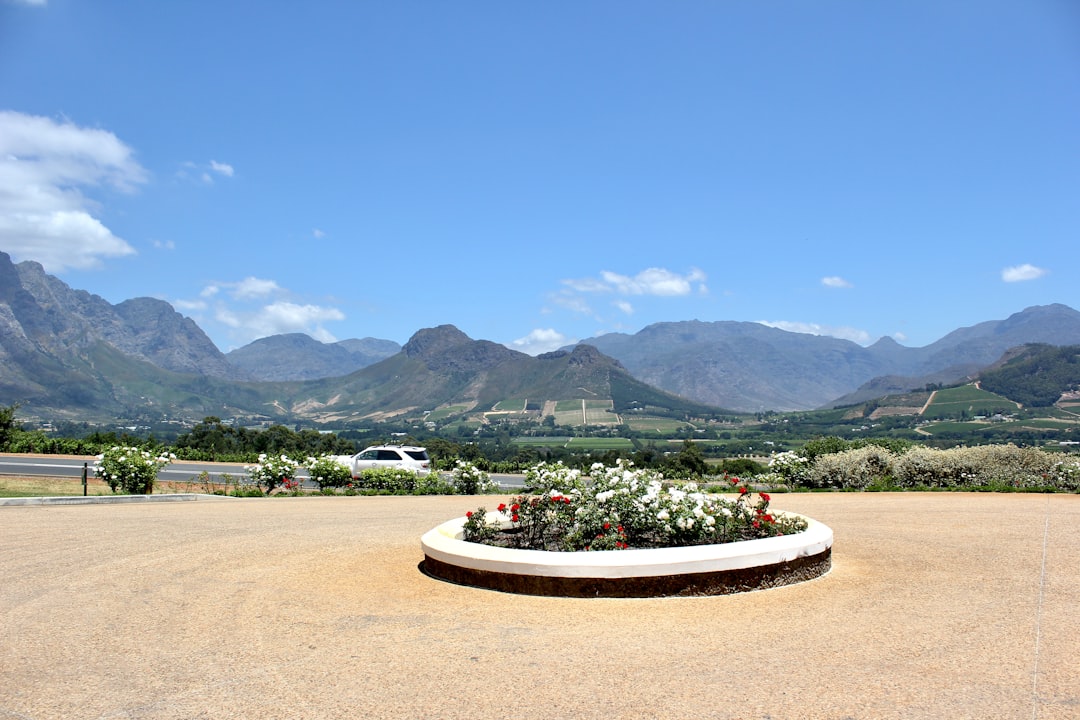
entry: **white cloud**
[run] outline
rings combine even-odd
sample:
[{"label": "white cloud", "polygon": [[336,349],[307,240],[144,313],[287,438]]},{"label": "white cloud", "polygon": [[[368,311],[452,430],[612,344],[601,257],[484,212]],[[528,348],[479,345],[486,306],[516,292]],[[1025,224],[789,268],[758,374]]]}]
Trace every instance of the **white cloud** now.
[{"label": "white cloud", "polygon": [[318,228],[314,228],[312,231],[312,236],[317,239],[320,239],[326,236],[325,232]]},{"label": "white cloud", "polygon": [[570,338],[555,330],[550,329],[535,329],[526,336],[512,341],[508,347],[533,356],[556,350],[564,346],[577,342],[577,340]]},{"label": "white cloud", "polygon": [[0,111],[0,246],[17,260],[37,260],[50,272],[58,273],[71,268],[87,269],[101,266],[103,258],[135,254],[134,248],[107,228],[96,216],[98,205],[84,195],[84,190],[106,186],[122,192],[132,192],[137,185],[146,181],[146,172],[134,159],[132,150],[110,132],[11,111]]},{"label": "white cloud", "polygon": [[199,300],[195,300],[191,301],[187,300],[175,300],[170,303],[179,311],[184,312],[199,312],[207,309],[208,305],[205,301]]},{"label": "white cloud", "polygon": [[163,241],[159,240],[153,240],[153,245],[156,249],[169,250],[175,250],[175,245],[174,241],[170,240]]},{"label": "white cloud", "polygon": [[225,283],[221,284],[230,288],[231,295],[236,298],[247,299],[267,296],[282,289],[274,280],[262,279],[250,276],[236,283]]},{"label": "white cloud", "polygon": [[234,174],[234,169],[231,165],[211,160],[210,165],[211,170],[221,175],[228,177],[232,177]]},{"label": "white cloud", "polygon": [[821,282],[824,286],[832,288],[853,288],[852,284],[843,278],[838,276],[829,276],[821,279]]},{"label": "white cloud", "polygon": [[621,300],[614,303],[615,306],[626,315],[631,315],[635,312],[632,304],[625,300]]},{"label": "white cloud", "polygon": [[786,321],[762,321],[756,321],[767,326],[791,332],[833,337],[848,340],[863,345],[869,344],[873,339],[868,332],[854,328],[843,326],[831,326],[813,323]]},{"label": "white cloud", "polygon": [[337,308],[308,304],[303,305],[285,301],[278,301],[253,309],[237,309],[219,303],[214,311],[214,320],[231,329],[230,337],[239,344],[246,344],[258,338],[287,333],[304,333],[322,342],[335,342],[337,338],[322,325],[326,322],[344,320],[346,316]]},{"label": "white cloud", "polygon": [[1037,279],[1047,274],[1047,270],[1028,264],[1021,264],[1023,265],[1008,267],[1002,270],[1001,277],[1004,282],[1019,282]]},{"label": "white cloud", "polygon": [[563,284],[575,291],[585,293],[614,293],[622,295],[681,296],[690,294],[696,282],[700,292],[704,287],[705,273],[695,268],[685,275],[681,275],[663,268],[648,268],[631,277],[610,271],[601,271],[600,278],[564,279]]},{"label": "white cloud", "polygon": [[207,185],[213,185],[215,176],[233,177],[235,173],[234,167],[230,164],[211,160],[207,163],[197,163],[189,161],[181,162],[179,170],[175,173],[178,179],[190,181],[196,179]]}]

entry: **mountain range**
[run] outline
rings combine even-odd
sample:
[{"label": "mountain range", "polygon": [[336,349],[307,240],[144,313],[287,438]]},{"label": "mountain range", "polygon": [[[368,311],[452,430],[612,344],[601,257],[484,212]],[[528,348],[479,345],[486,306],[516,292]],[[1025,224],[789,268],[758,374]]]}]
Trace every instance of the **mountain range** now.
[{"label": "mountain range", "polygon": [[1004,319],[959,329],[923,348],[907,348],[886,337],[867,348],[841,339],[785,331],[751,322],[659,322],[633,334],[609,333],[535,358],[489,341],[472,339],[451,325],[419,330],[404,346],[371,337],[324,344],[300,333],[267,337],[224,355],[194,322],[160,299],[138,298],[113,305],[98,296],[71,288],[34,262],[14,263],[0,252],[0,404],[21,403],[25,411],[41,416],[94,417],[151,413],[187,417],[248,415],[344,422],[384,418],[451,405],[463,410],[487,410],[508,399],[536,408],[545,403],[592,400],[618,412],[648,407],[661,414],[706,414],[727,411],[800,410],[863,400],[936,382],[958,381],[999,360],[1008,349],[1029,343],[1080,345],[1080,313],[1064,305],[1035,306]]}]

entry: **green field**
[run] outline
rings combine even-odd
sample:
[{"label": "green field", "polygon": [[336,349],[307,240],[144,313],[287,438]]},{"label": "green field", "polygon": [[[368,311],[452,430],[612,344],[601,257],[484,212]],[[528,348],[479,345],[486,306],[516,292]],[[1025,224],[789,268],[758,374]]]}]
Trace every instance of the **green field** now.
[{"label": "green field", "polygon": [[446,418],[466,412],[468,410],[468,406],[464,405],[454,405],[443,408],[439,408],[429,413],[426,417],[427,420],[432,421],[442,420]]},{"label": "green field", "polygon": [[659,435],[667,436],[674,434],[680,429],[686,427],[687,423],[675,419],[655,417],[638,417],[630,415],[625,415],[624,419],[633,431],[655,432]]},{"label": "green field", "polygon": [[931,403],[923,414],[926,419],[957,417],[966,414],[967,416],[990,415],[1001,412],[1006,413],[1020,409],[1018,404],[1003,397],[980,389],[971,384],[958,387],[942,389],[935,394]]},{"label": "green field", "polygon": [[634,446],[630,439],[618,437],[613,438],[593,437],[588,437],[584,438],[571,438],[566,447],[575,450],[633,450]]},{"label": "green field", "polygon": [[515,445],[519,445],[533,447],[564,447],[573,439],[569,436],[550,436],[548,437],[521,437],[513,438],[511,442]]}]

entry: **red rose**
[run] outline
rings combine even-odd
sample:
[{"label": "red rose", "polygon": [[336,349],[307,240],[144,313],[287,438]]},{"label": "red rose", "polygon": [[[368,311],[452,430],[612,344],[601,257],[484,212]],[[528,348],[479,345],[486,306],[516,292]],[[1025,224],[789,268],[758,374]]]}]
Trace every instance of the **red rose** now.
[{"label": "red rose", "polygon": [[605,522],[603,526],[604,531],[605,530],[609,530],[611,526],[609,522]]},{"label": "red rose", "polygon": [[468,518],[470,518],[473,516],[473,512],[472,511],[468,511],[466,514],[467,519]]},{"label": "red rose", "polygon": [[505,503],[501,503],[498,507],[498,511],[502,512],[506,510],[506,505]]},{"label": "red rose", "polygon": [[760,493],[760,497],[763,501],[767,503],[770,502],[770,496],[766,493]]},{"label": "red rose", "polygon": [[516,514],[513,514],[511,518],[512,522],[518,522],[519,518],[520,517]]}]

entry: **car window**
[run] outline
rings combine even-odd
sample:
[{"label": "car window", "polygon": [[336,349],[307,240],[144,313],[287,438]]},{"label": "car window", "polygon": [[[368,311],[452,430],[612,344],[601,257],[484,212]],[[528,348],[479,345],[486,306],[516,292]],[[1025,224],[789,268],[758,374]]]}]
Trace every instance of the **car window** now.
[{"label": "car window", "polygon": [[378,460],[396,461],[401,459],[400,455],[396,451],[392,450],[388,450],[384,449],[378,451]]},{"label": "car window", "polygon": [[426,451],[421,449],[422,450],[405,450],[406,454],[413,459],[419,461],[428,461],[429,459]]},{"label": "car window", "polygon": [[358,458],[362,460],[373,460],[377,459],[377,452],[373,450],[368,450],[361,453]]}]

